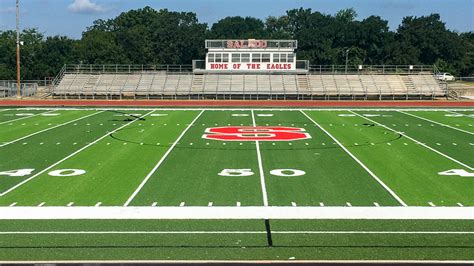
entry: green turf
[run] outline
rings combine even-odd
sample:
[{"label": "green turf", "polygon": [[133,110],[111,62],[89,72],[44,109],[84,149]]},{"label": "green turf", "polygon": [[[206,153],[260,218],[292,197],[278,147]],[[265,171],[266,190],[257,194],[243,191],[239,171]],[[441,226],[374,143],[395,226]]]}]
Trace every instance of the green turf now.
[{"label": "green turf", "polygon": [[[402,202],[409,206],[474,206],[474,177],[438,174],[451,169],[461,169],[471,174],[474,161],[474,111],[414,110],[349,110],[253,110],[248,109],[230,110],[178,110],[158,109],[82,110],[48,109],[34,110],[10,109],[0,111],[0,172],[21,169],[34,169],[31,174],[23,176],[0,175],[0,206],[36,206],[43,203],[47,206],[93,206],[100,202],[102,206],[122,206],[130,199],[130,206],[209,206],[263,206],[267,196],[269,206],[375,206],[400,206]],[[398,221],[376,220],[271,220],[274,247],[269,248],[263,220],[172,220],[168,221],[138,220],[120,220],[16,221],[0,220],[0,231],[154,231],[245,231],[251,233],[211,234],[117,234],[108,235],[64,234],[58,235],[0,234],[0,260],[117,260],[172,259],[226,260],[351,259],[387,259],[473,260],[474,246],[473,222],[449,220]],[[207,128],[226,126],[252,126],[254,118],[256,126],[282,126],[305,128],[311,139],[288,141],[223,141],[209,140],[202,137]],[[278,231],[440,231],[440,234],[283,234]],[[223,169],[250,169],[253,175],[242,177],[218,175]],[[61,169],[82,169],[86,174],[75,176],[51,176],[49,172]],[[276,169],[293,169],[305,171],[305,175],[292,177],[275,175],[269,172]],[[446,231],[472,232],[463,234],[445,234]],[[262,167],[258,163],[257,145],[259,145]],[[161,159],[160,167],[152,171]]]},{"label": "green turf", "polygon": [[[350,117],[338,115],[349,113],[345,111],[334,112],[326,111],[314,111],[308,113],[346,147],[391,188],[409,205],[428,206],[428,202],[443,206],[454,206],[458,203],[469,205],[474,205],[474,194],[470,193],[473,179],[459,176],[441,176],[437,173],[451,169],[459,169],[460,165],[408,139],[358,116]],[[469,143],[474,143],[474,139],[471,135],[440,126],[436,126],[436,131],[428,124],[421,120],[413,121],[412,117],[392,112],[356,112],[360,114],[376,114],[388,116],[382,118],[370,117],[371,120],[383,123],[396,130],[403,131],[409,136],[435,147],[442,152],[453,153],[450,148],[457,150],[458,159],[470,162],[466,155],[471,154],[474,150]],[[460,142],[458,146],[451,145],[453,141]],[[442,142],[442,146],[436,146],[436,142]],[[439,129],[443,134],[437,133]]]},{"label": "green turf", "polygon": [[[89,220],[63,221],[17,221],[0,221],[1,232],[33,231],[38,232],[74,232],[141,231],[141,234],[123,234],[91,235],[83,234],[3,235],[0,239],[0,260],[177,260],[181,259],[198,260],[330,260],[334,259],[347,260],[473,260],[474,258],[473,234],[452,235],[448,234],[344,234],[324,233],[328,231],[346,232],[350,231],[367,232],[472,232],[472,221],[414,221],[320,220],[316,221],[300,220],[273,220],[272,223],[274,247],[268,247],[263,221],[254,220],[224,221],[205,220],[201,221],[183,221],[179,220],[159,221],[106,220],[100,221]],[[185,231],[209,231],[232,232],[238,231],[255,232],[254,234],[211,234],[145,234],[150,231],[167,232]],[[323,234],[282,234],[278,232],[301,230],[324,232]]]}]

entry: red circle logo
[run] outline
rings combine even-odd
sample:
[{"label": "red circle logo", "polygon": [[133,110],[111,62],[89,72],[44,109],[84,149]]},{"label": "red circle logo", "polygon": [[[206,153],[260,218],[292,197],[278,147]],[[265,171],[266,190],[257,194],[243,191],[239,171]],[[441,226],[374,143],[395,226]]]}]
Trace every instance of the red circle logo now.
[{"label": "red circle logo", "polygon": [[207,128],[204,135],[202,137],[206,139],[225,141],[291,141],[311,138],[311,136],[302,128],[276,126],[259,126],[255,127],[249,126],[227,126],[225,127],[221,127]]}]

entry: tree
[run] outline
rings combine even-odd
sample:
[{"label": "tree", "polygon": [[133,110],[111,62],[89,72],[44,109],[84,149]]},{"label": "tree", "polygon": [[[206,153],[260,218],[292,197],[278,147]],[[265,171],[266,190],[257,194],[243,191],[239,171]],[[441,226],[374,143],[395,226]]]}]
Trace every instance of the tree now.
[{"label": "tree", "polygon": [[270,36],[266,30],[264,22],[259,19],[254,18],[250,17],[244,17],[237,16],[235,17],[227,17],[218,21],[217,23],[213,24],[211,29],[209,33],[209,37],[215,39],[258,39],[267,38]]}]

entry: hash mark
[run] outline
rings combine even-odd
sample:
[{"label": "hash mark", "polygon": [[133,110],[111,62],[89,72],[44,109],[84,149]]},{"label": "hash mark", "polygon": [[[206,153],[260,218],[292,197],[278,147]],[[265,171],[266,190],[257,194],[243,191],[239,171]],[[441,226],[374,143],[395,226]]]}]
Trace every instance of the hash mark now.
[{"label": "hash mark", "polygon": [[458,206],[463,207],[464,205],[460,203],[457,203]]},{"label": "hash mark", "polygon": [[8,206],[12,207],[15,206],[17,203],[18,202],[14,202]]},{"label": "hash mark", "polygon": [[320,206],[323,207],[325,206],[323,202],[320,202]]},{"label": "hash mark", "polygon": [[185,204],[185,202],[181,202],[180,205],[180,207],[183,207]]},{"label": "hash mark", "polygon": [[208,207],[212,207],[213,203],[214,202],[209,202],[208,205]]},{"label": "hash mark", "polygon": [[241,202],[236,202],[236,206],[239,207],[241,206]]},{"label": "hash mark", "polygon": [[350,202],[346,202],[346,204],[348,207],[352,207],[351,203]]},{"label": "hash mark", "polygon": [[70,207],[74,205],[74,202],[71,202],[66,205],[69,207]]},{"label": "hash mark", "polygon": [[41,207],[45,205],[45,202],[42,202],[38,205],[36,206]]},{"label": "hash mark", "polygon": [[99,207],[102,203],[103,202],[97,202],[95,205],[95,207]]},{"label": "hash mark", "polygon": [[437,206],[432,202],[428,202],[429,205],[433,207]]},{"label": "hash mark", "polygon": [[293,202],[291,203],[293,207],[296,207],[297,206],[295,202]]},{"label": "hash mark", "polygon": [[154,207],[158,206],[157,205],[157,202],[153,202],[151,206]]},{"label": "hash mark", "polygon": [[375,202],[374,201],[374,205],[377,207],[380,207],[379,203]]}]

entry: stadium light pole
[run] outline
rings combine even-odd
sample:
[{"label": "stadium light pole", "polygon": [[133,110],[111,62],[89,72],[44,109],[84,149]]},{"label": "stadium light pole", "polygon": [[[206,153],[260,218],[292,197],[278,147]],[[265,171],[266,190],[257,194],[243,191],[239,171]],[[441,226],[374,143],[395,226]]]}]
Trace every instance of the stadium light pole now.
[{"label": "stadium light pole", "polygon": [[19,0],[16,0],[16,58],[17,78],[17,98],[21,98],[21,92],[20,69],[20,41],[19,22]]}]

